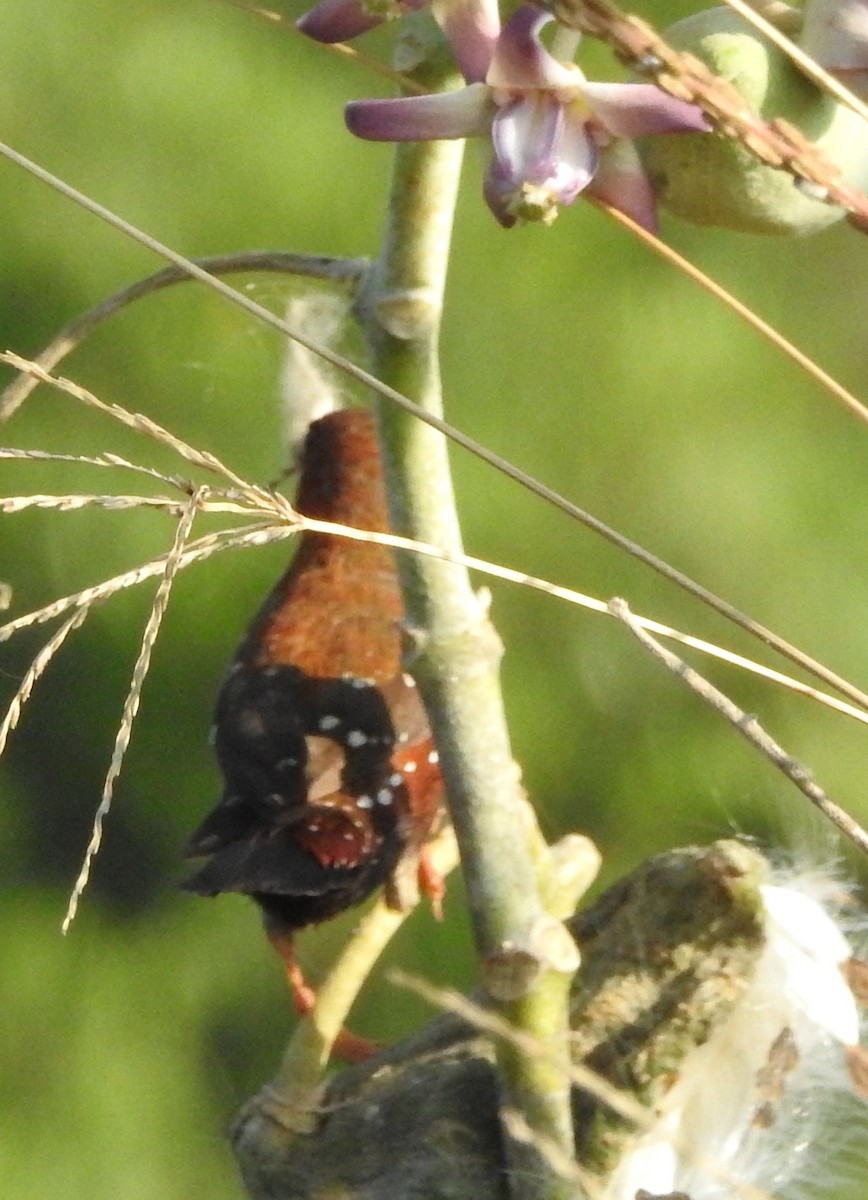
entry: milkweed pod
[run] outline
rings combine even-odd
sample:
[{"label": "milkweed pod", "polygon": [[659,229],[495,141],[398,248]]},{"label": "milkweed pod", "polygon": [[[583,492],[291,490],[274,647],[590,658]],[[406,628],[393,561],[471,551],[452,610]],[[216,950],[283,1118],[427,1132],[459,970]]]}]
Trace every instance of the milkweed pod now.
[{"label": "milkweed pod", "polygon": [[[810,185],[800,186],[789,172],[762,163],[738,141],[715,133],[646,139],[642,153],[661,205],[673,214],[698,224],[760,234],[803,235],[820,231],[843,217],[844,210],[829,202]],[[704,11],[675,24],[663,35],[674,48],[692,53],[743,96],[749,108],[767,122],[779,117],[789,122],[841,169],[843,181],[863,191],[868,185],[868,124],[853,111],[829,97],[797,70],[788,57],[728,7]]]}]

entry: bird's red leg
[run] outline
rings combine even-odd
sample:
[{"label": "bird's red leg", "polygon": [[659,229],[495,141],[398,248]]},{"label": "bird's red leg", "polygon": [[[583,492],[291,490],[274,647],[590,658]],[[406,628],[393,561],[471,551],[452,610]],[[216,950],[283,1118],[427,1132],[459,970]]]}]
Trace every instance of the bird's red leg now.
[{"label": "bird's red leg", "polygon": [[380,1049],[377,1043],[354,1034],[343,1027],[338,1035],[332,1047],[333,1056],[348,1064],[355,1064],[368,1061],[378,1053]]},{"label": "bird's red leg", "polygon": [[269,940],[281,959],[284,966],[296,1011],[302,1017],[307,1016],[313,1009],[316,998],[315,992],[306,981],[301,967],[295,955],[293,939],[291,934],[266,921],[265,926]]},{"label": "bird's red leg", "polygon": [[[302,969],[296,957],[292,935],[266,921],[266,931],[270,941],[283,963],[296,1011],[301,1018],[307,1017],[313,1010],[316,1000],[316,991],[307,983]],[[341,1029],[331,1048],[332,1056],[350,1064],[367,1061],[376,1054],[379,1048],[374,1042],[354,1034],[346,1029]]]},{"label": "bird's red leg", "polygon": [[443,918],[442,902],[445,895],[445,879],[441,872],[437,869],[428,846],[424,845],[419,850],[418,869],[418,884],[420,892],[428,897],[434,917],[440,922]]}]

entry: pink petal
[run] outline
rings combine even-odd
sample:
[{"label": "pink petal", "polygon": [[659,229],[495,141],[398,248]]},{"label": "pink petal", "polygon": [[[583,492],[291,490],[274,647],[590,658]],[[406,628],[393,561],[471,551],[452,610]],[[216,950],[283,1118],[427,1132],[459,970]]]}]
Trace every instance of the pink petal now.
[{"label": "pink petal", "polygon": [[[600,151],[583,116],[574,105],[566,108],[566,120],[560,150],[559,174],[562,180],[561,187],[561,203],[566,204],[572,203],[579,193],[589,186],[599,170],[601,158]],[[566,186],[566,178],[570,179],[569,187]]]},{"label": "pink petal", "polygon": [[564,123],[564,109],[553,98],[543,93],[532,92],[527,95],[510,102],[499,109],[492,124],[492,139],[500,173],[516,187],[526,180],[541,184],[555,169]]},{"label": "pink petal", "polygon": [[[361,0],[323,0],[302,16],[296,23],[298,29],[306,35],[318,41],[331,44],[351,39],[375,27],[389,18],[382,14],[378,15],[366,10]],[[396,0],[394,16],[400,16],[405,11],[423,7],[428,0]]]},{"label": "pink petal", "polygon": [[486,80],[494,88],[508,90],[575,88],[582,75],[573,65],[561,63],[552,56],[538,38],[543,26],[553,19],[550,14],[528,3],[515,11],[507,22],[497,43]]},{"label": "pink petal", "polygon": [[645,229],[654,234],[657,230],[656,202],[652,187],[635,148],[631,142],[620,140],[614,142],[602,152],[599,169],[587,188],[587,192],[628,216]]},{"label": "pink petal", "polygon": [[487,134],[495,111],[486,85],[473,84],[456,92],[388,99],[363,100],[347,103],[345,110],[345,121],[349,130],[358,137],[376,141],[407,141],[453,139]]},{"label": "pink petal", "polygon": [[433,0],[432,9],[435,17],[445,33],[465,80],[470,83],[483,81],[490,66],[492,55],[500,33],[500,19],[497,0]]},{"label": "pink petal", "polygon": [[604,126],[618,137],[633,137],[683,131],[708,131],[710,127],[702,111],[696,106],[669,96],[660,89],[649,84],[586,83],[581,88],[583,97]]},{"label": "pink petal", "polygon": [[511,206],[515,198],[515,189],[510,180],[505,180],[496,159],[494,159],[484,180],[483,189],[484,198],[490,210],[500,225],[504,228],[511,228],[517,223],[517,218],[511,210]]},{"label": "pink petal", "polygon": [[495,156],[485,181],[485,199],[498,221],[506,227],[512,226],[518,217],[529,220],[549,222],[555,218],[560,207],[572,203],[593,177],[598,165],[599,151],[583,120],[578,118],[576,109],[562,104],[547,92],[531,92],[504,106],[497,114],[492,129]]}]

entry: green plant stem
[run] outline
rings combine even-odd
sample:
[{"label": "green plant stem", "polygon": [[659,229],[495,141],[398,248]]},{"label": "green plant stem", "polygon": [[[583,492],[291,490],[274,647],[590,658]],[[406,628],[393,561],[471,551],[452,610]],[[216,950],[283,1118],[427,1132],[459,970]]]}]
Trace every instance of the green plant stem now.
[{"label": "green plant stem", "polygon": [[[410,663],[428,709],[440,754],[466,882],[471,920],[482,966],[484,984],[503,1015],[550,1048],[562,1049],[560,1064],[503,1045],[499,1052],[504,1104],[518,1110],[529,1126],[572,1158],[573,1141],[568,1078],[568,983],[579,961],[573,942],[560,923],[544,911],[539,880],[549,865],[545,846],[522,792],[518,770],[512,758],[499,681],[501,645],[465,569],[421,556],[403,555],[400,562],[409,631],[414,644]],[[453,216],[463,149],[458,141],[400,145],[396,152],[383,248],[358,305],[377,376],[438,416],[443,412],[439,364],[439,333]],[[460,553],[462,546],[445,438],[393,406],[382,405],[379,418],[394,531]],[[507,1138],[515,1195],[551,1200],[575,1196],[575,1184],[562,1179],[531,1145]],[[418,31],[409,45],[424,60]],[[432,87],[429,57],[426,83]]]},{"label": "green plant stem", "polygon": [[[516,846],[516,830],[534,832],[524,812],[518,772],[511,756],[499,685],[501,647],[464,568],[415,555],[402,555],[399,562],[405,594],[408,627],[415,644],[411,664],[431,715],[449,791],[453,820],[461,849],[475,936],[484,961],[501,953],[507,944],[525,945],[542,910],[537,894],[533,857],[524,846]],[[402,145],[397,150],[383,250],[365,290],[361,309],[377,375],[438,415],[442,413],[439,365],[439,330],[452,221],[462,155],[459,141]],[[379,411],[392,521],[396,532],[433,543],[460,555],[462,545],[445,440],[438,432],[386,404]]]}]

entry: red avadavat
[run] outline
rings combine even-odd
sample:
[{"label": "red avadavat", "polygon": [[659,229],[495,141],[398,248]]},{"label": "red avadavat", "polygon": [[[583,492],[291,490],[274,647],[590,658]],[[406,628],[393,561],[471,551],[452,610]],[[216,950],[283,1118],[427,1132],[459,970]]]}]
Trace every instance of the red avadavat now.
[{"label": "red avadavat", "polygon": [[[225,785],[221,800],[192,836],[186,850],[189,857],[209,856],[183,887],[204,896],[233,891],[248,894],[261,906],[270,938],[283,957],[301,1010],[313,1001],[292,956],[292,933],[358,904],[388,880],[404,853],[418,849],[439,812],[443,788],[427,717],[414,683],[401,667],[402,601],[392,551],[384,546],[306,531],[293,561],[256,616],[231,665],[218,700],[213,738]],[[296,508],[304,515],[377,532],[389,529],[383,478],[373,418],[363,411],[344,409],[312,423],[304,443]]]}]

